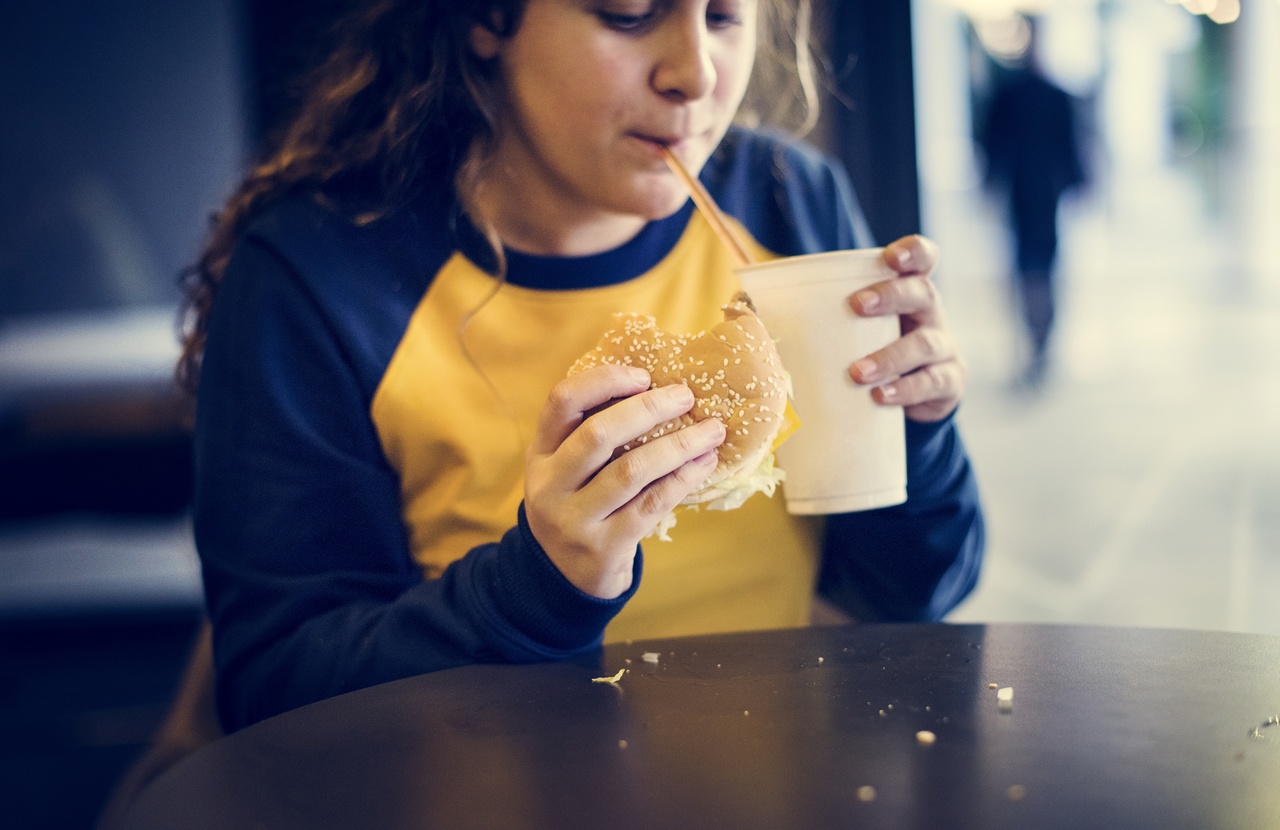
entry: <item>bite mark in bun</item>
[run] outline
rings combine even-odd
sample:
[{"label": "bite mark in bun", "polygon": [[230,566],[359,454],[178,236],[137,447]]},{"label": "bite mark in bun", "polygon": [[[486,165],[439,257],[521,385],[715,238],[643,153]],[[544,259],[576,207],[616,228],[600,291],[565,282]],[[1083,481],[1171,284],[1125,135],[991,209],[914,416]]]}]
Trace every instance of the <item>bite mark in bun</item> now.
[{"label": "bite mark in bun", "polygon": [[[672,334],[659,329],[653,316],[634,313],[615,314],[611,328],[602,335],[596,347],[579,358],[570,370],[570,375],[601,364],[634,365],[649,371],[653,388],[676,383],[687,385],[694,393],[695,404],[689,413],[620,448],[621,452],[713,416],[726,426],[725,442],[718,449],[719,460],[713,472],[680,503],[724,510],[736,509],[756,491],[772,496],[784,473],[773,466],[773,452],[788,416],[789,379],[767,330],[747,303],[737,298],[723,309],[725,320],[706,331],[695,334]],[[654,531],[664,540],[675,521],[674,515],[665,518]]]}]

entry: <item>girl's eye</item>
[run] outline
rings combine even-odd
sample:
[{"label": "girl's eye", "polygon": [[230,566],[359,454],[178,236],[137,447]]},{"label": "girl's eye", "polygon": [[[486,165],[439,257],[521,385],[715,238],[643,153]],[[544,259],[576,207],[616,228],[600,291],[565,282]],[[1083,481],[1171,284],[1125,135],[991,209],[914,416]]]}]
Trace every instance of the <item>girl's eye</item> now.
[{"label": "girl's eye", "polygon": [[742,20],[741,16],[734,14],[724,14],[708,12],[706,17],[708,27],[712,29],[725,29],[742,24]]},{"label": "girl's eye", "polygon": [[601,21],[608,27],[621,32],[633,32],[641,30],[657,16],[652,12],[637,15],[612,13],[603,11],[597,13]]},{"label": "girl's eye", "polygon": [[713,0],[709,3],[706,13],[707,26],[712,29],[726,29],[744,23],[743,12],[744,3],[733,0]]}]

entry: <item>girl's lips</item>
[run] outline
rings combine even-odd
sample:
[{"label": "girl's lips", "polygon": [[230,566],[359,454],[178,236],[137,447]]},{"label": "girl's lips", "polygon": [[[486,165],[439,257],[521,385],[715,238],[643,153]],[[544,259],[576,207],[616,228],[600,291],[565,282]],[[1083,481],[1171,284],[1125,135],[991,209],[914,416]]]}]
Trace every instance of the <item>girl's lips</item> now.
[{"label": "girl's lips", "polygon": [[679,136],[659,136],[637,133],[633,133],[632,135],[643,142],[654,146],[657,151],[661,151],[664,148],[669,147],[673,150],[678,149],[684,139]]}]

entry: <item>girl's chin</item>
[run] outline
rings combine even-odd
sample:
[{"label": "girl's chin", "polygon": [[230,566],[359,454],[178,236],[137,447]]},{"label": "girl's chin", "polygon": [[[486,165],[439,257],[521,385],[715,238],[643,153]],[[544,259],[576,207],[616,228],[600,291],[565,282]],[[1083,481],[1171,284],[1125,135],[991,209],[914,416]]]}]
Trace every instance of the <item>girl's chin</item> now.
[{"label": "girl's chin", "polygon": [[637,212],[650,221],[665,219],[675,214],[685,205],[689,198],[689,194],[678,186],[674,188],[664,188],[646,194],[642,197],[643,207]]}]

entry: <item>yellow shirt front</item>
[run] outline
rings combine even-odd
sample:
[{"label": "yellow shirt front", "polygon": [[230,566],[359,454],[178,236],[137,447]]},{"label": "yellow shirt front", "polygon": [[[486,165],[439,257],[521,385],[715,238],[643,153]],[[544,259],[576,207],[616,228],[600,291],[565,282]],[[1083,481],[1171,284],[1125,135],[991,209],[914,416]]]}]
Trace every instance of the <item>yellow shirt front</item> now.
[{"label": "yellow shirt front", "polygon": [[[524,456],[547,393],[578,357],[594,345],[615,312],[651,313],[664,330],[696,333],[722,320],[721,308],[739,288],[728,255],[703,219],[696,214],[675,247],[654,267],[638,277],[615,284],[575,290],[536,290],[497,281],[459,253],[446,261],[416,309],[374,397],[371,414],[389,461],[400,475],[405,519],[414,556],[429,579],[476,545],[497,540],[515,521],[524,486]],[[821,520],[787,515],[780,493],[771,499],[757,493],[735,512],[681,509],[669,543],[651,537],[643,541],[644,571],[639,590],[606,631],[607,641],[799,625],[808,621],[818,562]],[[752,242],[758,260],[775,256]]]}]

